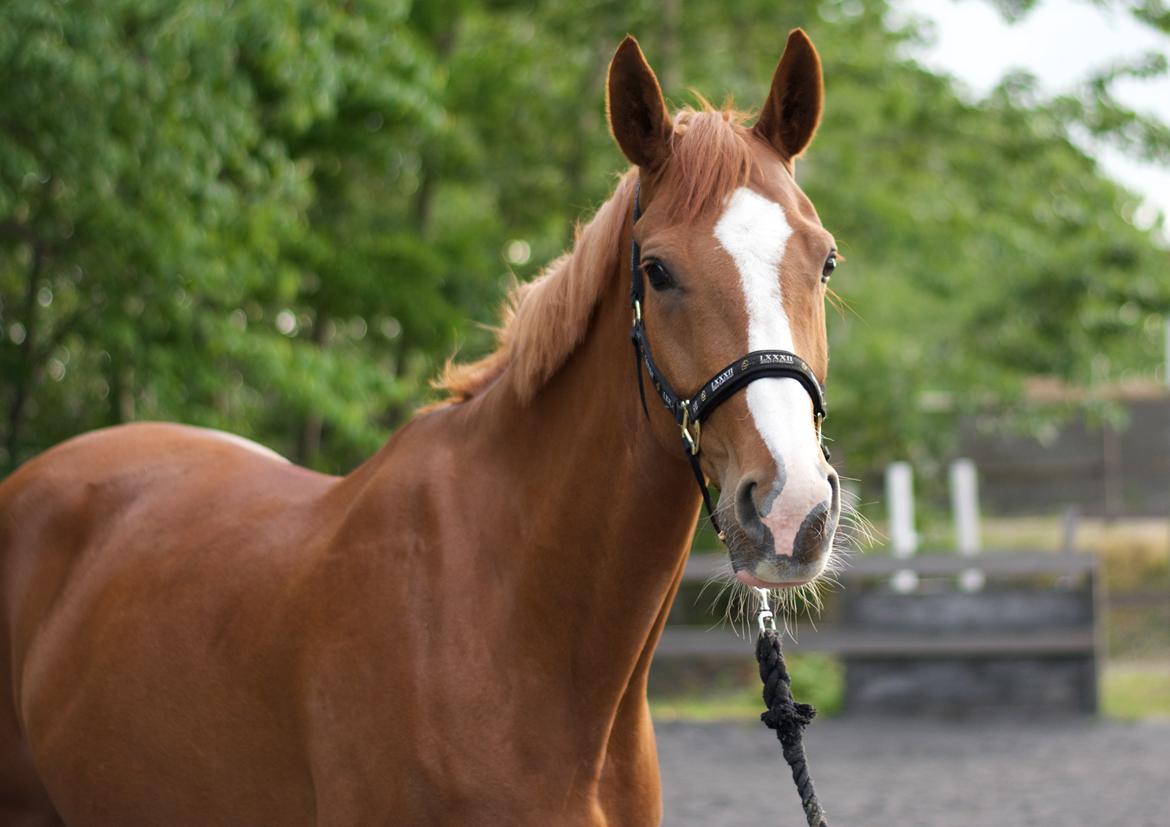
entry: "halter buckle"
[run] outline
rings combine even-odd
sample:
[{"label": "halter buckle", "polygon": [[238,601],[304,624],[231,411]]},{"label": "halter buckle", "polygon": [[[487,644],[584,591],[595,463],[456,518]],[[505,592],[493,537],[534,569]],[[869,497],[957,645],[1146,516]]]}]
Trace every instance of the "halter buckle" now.
[{"label": "halter buckle", "polygon": [[[681,425],[681,430],[682,436],[692,455],[698,455],[700,449],[701,431],[701,423],[697,420],[691,421],[689,413],[689,400],[683,400],[681,404],[683,412],[683,417]],[[693,436],[690,429],[693,425],[694,431]]]},{"label": "halter buckle", "polygon": [[635,323],[642,321],[642,312],[641,303],[639,299],[635,299],[633,303],[633,309],[634,319]]}]

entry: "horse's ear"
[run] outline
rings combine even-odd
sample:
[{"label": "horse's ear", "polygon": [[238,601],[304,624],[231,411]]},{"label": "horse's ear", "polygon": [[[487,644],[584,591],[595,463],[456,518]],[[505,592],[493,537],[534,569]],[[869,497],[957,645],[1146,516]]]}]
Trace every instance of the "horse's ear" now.
[{"label": "horse's ear", "polygon": [[624,155],[634,164],[648,170],[655,170],[665,162],[669,153],[669,140],[673,128],[660,87],[635,38],[627,36],[618,47],[609,67],[607,87],[607,111],[611,130]]},{"label": "horse's ear", "polygon": [[775,71],[770,91],[754,130],[762,138],[774,146],[787,160],[797,157],[809,144],[820,122],[823,104],[823,85],[820,59],[811,41],[802,29],[795,29],[790,32],[784,52]]}]

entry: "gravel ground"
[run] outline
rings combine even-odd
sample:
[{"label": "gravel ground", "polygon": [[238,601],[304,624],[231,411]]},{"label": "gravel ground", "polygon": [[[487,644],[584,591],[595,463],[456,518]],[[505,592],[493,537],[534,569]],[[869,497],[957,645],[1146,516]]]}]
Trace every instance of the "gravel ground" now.
[{"label": "gravel ground", "polygon": [[[1170,721],[1143,722],[937,723],[917,721],[845,719],[815,721],[806,734],[806,745],[816,789],[833,827],[1109,827],[1170,827]],[[801,827],[806,822],[774,735],[760,724],[733,723],[697,724],[666,722],[656,726],[664,789],[665,827]]]}]

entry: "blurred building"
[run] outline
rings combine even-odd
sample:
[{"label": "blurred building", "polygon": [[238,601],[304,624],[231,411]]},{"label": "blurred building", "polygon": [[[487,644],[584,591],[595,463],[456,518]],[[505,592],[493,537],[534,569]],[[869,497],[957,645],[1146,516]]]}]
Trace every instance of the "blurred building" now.
[{"label": "blurred building", "polygon": [[1054,513],[1073,506],[1086,516],[1123,517],[1154,517],[1170,515],[1170,388],[1149,381],[1121,384],[1094,391],[1091,399],[1082,391],[1048,379],[1032,384],[1027,400],[1038,407],[1073,408],[1073,416],[1030,437],[996,428],[993,417],[967,417],[961,421],[960,453],[975,460],[980,472],[980,500],[988,513],[1007,515]]}]

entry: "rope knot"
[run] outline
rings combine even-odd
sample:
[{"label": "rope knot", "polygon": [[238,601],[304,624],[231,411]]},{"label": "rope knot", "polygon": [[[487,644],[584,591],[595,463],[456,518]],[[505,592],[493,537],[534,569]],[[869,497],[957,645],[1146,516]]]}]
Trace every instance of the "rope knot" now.
[{"label": "rope knot", "polygon": [[769,728],[775,730],[782,741],[787,742],[795,740],[799,738],[803,729],[813,720],[816,714],[816,709],[811,705],[790,700],[783,700],[772,706],[760,716],[761,721]]},{"label": "rope knot", "polygon": [[790,768],[809,827],[827,827],[826,816],[818,801],[808,769],[803,746],[803,729],[815,718],[816,710],[811,705],[794,701],[791,691],[791,679],[784,662],[781,639],[776,631],[768,629],[761,633],[757,642],[757,657],[760,675],[764,685],[762,697],[768,709],[761,716],[761,721],[769,728],[775,731],[781,744],[784,757]]}]

